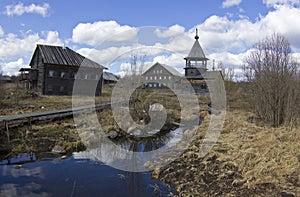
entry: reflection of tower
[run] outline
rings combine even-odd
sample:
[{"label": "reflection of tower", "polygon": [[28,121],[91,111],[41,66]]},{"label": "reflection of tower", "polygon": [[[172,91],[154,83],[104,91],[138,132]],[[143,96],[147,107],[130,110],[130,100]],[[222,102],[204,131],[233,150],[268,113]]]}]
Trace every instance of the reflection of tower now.
[{"label": "reflection of tower", "polygon": [[207,70],[207,62],[208,58],[206,58],[202,48],[201,48],[200,44],[198,40],[199,38],[198,33],[198,29],[196,29],[196,33],[194,45],[192,47],[187,57],[183,58],[186,60],[185,72],[185,76],[191,84],[194,89],[196,93],[207,92],[207,86],[204,80],[204,75]]}]

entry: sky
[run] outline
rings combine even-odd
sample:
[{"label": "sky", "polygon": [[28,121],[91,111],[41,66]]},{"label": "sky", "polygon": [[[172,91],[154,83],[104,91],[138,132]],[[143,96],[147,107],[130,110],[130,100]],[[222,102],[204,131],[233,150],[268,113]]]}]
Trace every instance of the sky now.
[{"label": "sky", "polygon": [[18,1],[2,0],[0,4],[0,71],[6,75],[16,75],[21,67],[28,67],[32,54],[37,44],[66,46],[108,68],[108,71],[121,75],[128,73],[134,55],[138,56],[141,62],[143,61],[146,68],[157,62],[163,63],[173,67],[182,73],[185,62],[182,57],[186,57],[194,42],[195,31],[198,27],[199,41],[206,55],[209,59],[208,64],[210,69],[214,63],[221,64],[226,68],[233,68],[238,76],[242,74],[242,68],[245,59],[252,49],[253,44],[274,33],[280,33],[287,38],[291,45],[294,57],[300,59],[300,0],[187,0],[183,1],[159,0],[87,0],[83,1],[59,0],[22,0]]}]

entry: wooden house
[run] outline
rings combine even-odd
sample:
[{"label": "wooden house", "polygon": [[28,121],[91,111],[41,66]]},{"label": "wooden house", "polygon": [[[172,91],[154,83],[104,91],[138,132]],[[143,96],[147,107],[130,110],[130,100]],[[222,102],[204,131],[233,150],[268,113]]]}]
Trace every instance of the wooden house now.
[{"label": "wooden house", "polygon": [[96,84],[96,89],[93,93],[97,96],[101,95],[102,88],[103,74],[103,70],[105,67],[83,56],[67,47],[58,46],[42,45],[38,44],[34,52],[29,65],[32,68],[24,70],[22,70],[27,72],[30,90],[37,92],[44,95],[72,95],[73,89],[73,85],[75,80],[80,81],[79,85],[80,93],[84,95],[86,94],[90,95],[93,90],[89,88],[94,86]]},{"label": "wooden house", "polygon": [[155,64],[145,71],[142,75],[144,79],[145,83],[145,87],[152,88],[162,88],[167,87],[175,89],[176,88],[180,88],[181,78],[181,74],[175,69],[167,65],[158,63],[155,63]]},{"label": "wooden house", "polygon": [[104,85],[108,85],[112,86],[116,84],[118,81],[119,80],[117,76],[112,73],[108,72],[103,72],[103,83]]}]

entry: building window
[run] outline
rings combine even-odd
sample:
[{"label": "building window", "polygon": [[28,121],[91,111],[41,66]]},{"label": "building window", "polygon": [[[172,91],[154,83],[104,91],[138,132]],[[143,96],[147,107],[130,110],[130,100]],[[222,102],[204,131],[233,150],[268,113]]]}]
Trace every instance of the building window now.
[{"label": "building window", "polygon": [[147,77],[146,75],[145,80],[148,80],[148,76]]},{"label": "building window", "polygon": [[155,75],[155,70],[153,72]]},{"label": "building window", "polygon": [[52,92],[53,90],[53,86],[52,85],[48,85],[48,92]]},{"label": "building window", "polygon": [[74,72],[73,74],[73,78],[76,79],[77,79],[77,72]]},{"label": "building window", "polygon": [[171,76],[169,76],[169,80],[171,80]]},{"label": "building window", "polygon": [[161,87],[161,83],[157,84],[160,86],[158,87]]},{"label": "building window", "polygon": [[156,87],[156,83],[155,84],[154,82],[153,87]]},{"label": "building window", "polygon": [[159,79],[162,79],[162,76],[159,76]]},{"label": "building window", "polygon": [[150,82],[149,87],[152,87],[152,84]]},{"label": "building window", "polygon": [[162,73],[162,70],[160,70],[160,73]]},{"label": "building window", "polygon": [[150,80],[152,80],[152,76],[150,76]]},{"label": "building window", "polygon": [[167,76],[164,76],[164,79],[167,79]]},{"label": "building window", "polygon": [[64,92],[65,88],[64,86],[60,86],[60,90],[59,88],[60,92]]},{"label": "building window", "polygon": [[88,74],[85,74],[84,76],[84,80],[85,78],[87,81],[88,77]]},{"label": "building window", "polygon": [[154,76],[154,80],[157,80],[157,76]]},{"label": "building window", "polygon": [[54,75],[54,71],[53,70],[49,70],[48,76],[51,77],[55,76]]},{"label": "building window", "polygon": [[65,72],[61,72],[61,76],[59,77],[64,78],[65,78]]}]

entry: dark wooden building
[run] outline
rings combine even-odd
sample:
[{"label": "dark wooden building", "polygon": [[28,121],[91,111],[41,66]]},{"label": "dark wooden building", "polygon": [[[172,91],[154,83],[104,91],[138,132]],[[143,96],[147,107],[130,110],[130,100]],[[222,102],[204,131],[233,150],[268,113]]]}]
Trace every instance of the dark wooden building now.
[{"label": "dark wooden building", "polygon": [[112,73],[108,72],[103,72],[103,83],[104,85],[108,85],[112,86],[116,84],[118,82],[119,78],[117,76]]},{"label": "dark wooden building", "polygon": [[[208,92],[208,88],[206,83],[204,79],[205,74],[206,74],[211,71],[207,71],[207,61],[209,60],[205,55],[201,46],[198,40],[199,38],[198,34],[198,30],[196,30],[195,42],[194,43],[187,57],[184,58],[186,62],[185,68],[185,76],[186,78],[189,82],[197,94],[202,93],[206,93]],[[190,87],[183,84],[182,84],[184,89],[185,86],[185,91],[189,92],[190,91],[188,87]]]},{"label": "dark wooden building", "polygon": [[145,81],[145,86],[149,88],[162,88],[167,86],[168,87],[175,89],[180,88],[181,78],[181,74],[175,69],[167,65],[158,63],[155,63],[155,64],[145,71],[142,75]]},{"label": "dark wooden building", "polygon": [[22,70],[27,72],[28,80],[30,85],[29,86],[30,90],[37,92],[44,95],[72,95],[74,82],[76,79],[78,88],[80,89],[79,93],[84,95],[86,94],[90,95],[93,90],[92,87],[98,86],[94,90],[93,94],[97,96],[101,95],[103,76],[103,70],[105,67],[83,56],[67,47],[58,46],[42,45],[38,44],[34,52],[29,65],[30,69]]}]

